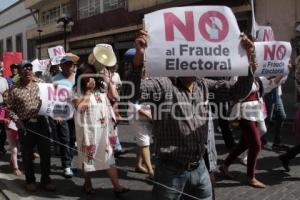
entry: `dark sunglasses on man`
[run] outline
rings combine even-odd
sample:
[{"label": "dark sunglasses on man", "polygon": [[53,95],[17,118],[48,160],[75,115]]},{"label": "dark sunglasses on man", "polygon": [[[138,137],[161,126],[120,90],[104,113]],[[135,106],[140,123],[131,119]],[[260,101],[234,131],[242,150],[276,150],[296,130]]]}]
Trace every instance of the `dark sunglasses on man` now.
[{"label": "dark sunglasses on man", "polygon": [[18,64],[18,68],[23,70],[32,71],[33,67],[31,63],[27,60],[23,60]]},{"label": "dark sunglasses on man", "polygon": [[23,70],[32,71],[32,67],[33,69],[32,65],[25,65],[23,68]]}]

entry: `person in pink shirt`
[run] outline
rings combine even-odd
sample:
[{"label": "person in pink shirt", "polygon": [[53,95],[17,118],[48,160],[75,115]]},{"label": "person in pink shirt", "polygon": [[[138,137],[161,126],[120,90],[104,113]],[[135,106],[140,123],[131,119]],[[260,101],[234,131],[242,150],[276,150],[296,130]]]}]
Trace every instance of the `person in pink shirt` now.
[{"label": "person in pink shirt", "polygon": [[13,173],[17,176],[22,176],[22,172],[19,170],[17,158],[18,150],[18,143],[19,137],[18,133],[17,128],[13,121],[9,118],[6,104],[8,99],[8,90],[7,90],[2,94],[3,98],[3,104],[0,109],[1,111],[0,110],[1,115],[0,120],[4,121],[5,125],[5,129],[7,141],[9,145],[11,152],[11,158],[10,163],[13,170]]}]

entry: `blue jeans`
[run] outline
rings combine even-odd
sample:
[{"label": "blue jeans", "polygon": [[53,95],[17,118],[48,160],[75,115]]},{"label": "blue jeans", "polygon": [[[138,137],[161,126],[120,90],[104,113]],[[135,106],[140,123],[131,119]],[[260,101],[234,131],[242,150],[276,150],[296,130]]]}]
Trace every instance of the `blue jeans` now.
[{"label": "blue jeans", "polygon": [[207,169],[203,160],[201,160],[198,168],[192,171],[189,171],[178,168],[176,166],[167,164],[160,162],[155,169],[154,180],[160,184],[154,184],[153,191],[153,199],[158,200],[168,200],[191,199],[195,199],[181,193],[183,192],[187,194],[202,200],[212,200],[212,190],[210,178]]},{"label": "blue jeans", "polygon": [[59,123],[52,119],[49,119],[49,121],[52,131],[56,131],[58,142],[60,142],[61,143],[60,148],[60,152],[62,167],[65,168],[71,167],[71,163],[73,158],[73,150],[75,146],[75,134],[72,130],[72,124],[68,121],[62,121]]},{"label": "blue jeans", "polygon": [[274,130],[274,144],[280,144],[281,142],[281,130],[283,123],[286,118],[286,115],[284,107],[281,96],[277,96],[276,101],[277,102],[273,103],[272,98],[272,94],[270,93],[265,96],[266,105],[267,107],[268,119],[267,117],[268,132],[262,138],[262,143],[265,144],[269,141],[270,133],[272,133]]}]

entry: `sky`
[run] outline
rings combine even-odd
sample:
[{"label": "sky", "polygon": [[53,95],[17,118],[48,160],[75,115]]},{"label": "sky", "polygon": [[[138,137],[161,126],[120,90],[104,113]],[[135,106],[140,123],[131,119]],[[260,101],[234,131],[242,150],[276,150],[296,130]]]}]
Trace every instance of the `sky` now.
[{"label": "sky", "polygon": [[18,0],[0,0],[0,10],[2,10],[6,8],[16,2]]}]

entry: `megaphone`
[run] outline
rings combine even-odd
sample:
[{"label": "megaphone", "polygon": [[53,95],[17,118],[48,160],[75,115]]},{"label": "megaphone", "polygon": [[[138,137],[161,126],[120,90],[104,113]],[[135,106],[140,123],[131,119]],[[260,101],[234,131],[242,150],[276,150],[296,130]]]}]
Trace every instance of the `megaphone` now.
[{"label": "megaphone", "polygon": [[107,45],[96,45],[98,46],[94,47],[93,52],[89,55],[88,60],[89,64],[95,65],[94,66],[97,71],[98,72],[102,70],[105,66],[108,67],[112,67],[116,65],[117,60],[115,55],[111,47],[112,46],[105,44]]}]

